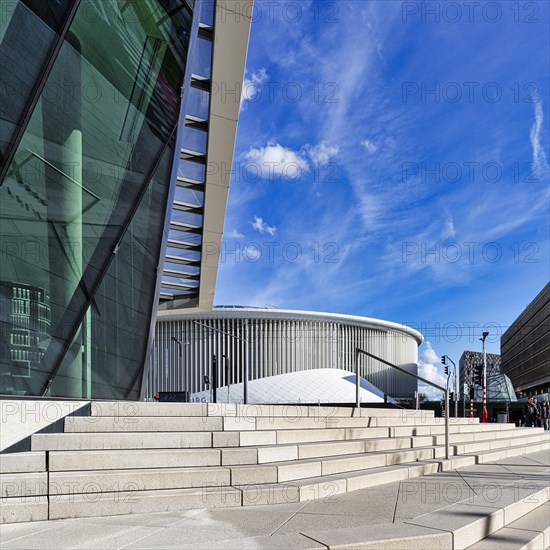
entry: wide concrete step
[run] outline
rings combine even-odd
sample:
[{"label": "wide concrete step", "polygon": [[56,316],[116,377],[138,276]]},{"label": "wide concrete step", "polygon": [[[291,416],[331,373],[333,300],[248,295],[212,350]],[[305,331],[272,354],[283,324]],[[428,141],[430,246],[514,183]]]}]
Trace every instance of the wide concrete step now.
[{"label": "wide concrete step", "polygon": [[[284,444],[356,439],[371,439],[385,437],[402,437],[440,435],[444,435],[446,426],[424,425],[419,427],[410,425],[399,429],[391,427],[328,428],[323,430],[272,430],[213,433],[213,442],[214,446],[232,447],[258,445]],[[472,426],[449,426],[449,434],[466,434],[504,432],[512,432],[516,427],[512,424],[480,424]],[[468,440],[469,435],[463,439]]]},{"label": "wide concrete step", "polygon": [[400,417],[406,414],[412,416],[417,415],[427,418],[434,418],[434,411],[428,410],[422,410],[418,411],[406,409],[361,407],[361,410],[351,406],[312,406],[291,404],[287,405],[252,405],[213,403],[206,404],[198,403],[170,403],[101,401],[103,402],[92,402],[90,412],[91,416],[124,417],[138,417],[147,416],[167,417],[174,416],[178,417],[187,416],[236,416],[245,418],[268,417],[300,417],[304,418],[327,417],[385,416],[394,417]]},{"label": "wide concrete step", "polygon": [[49,519],[48,510],[49,509],[47,496],[34,495],[9,498],[2,498],[0,509],[0,524],[39,521],[44,521]]},{"label": "wide concrete step", "polygon": [[[440,433],[444,433],[445,429],[445,424],[440,422],[438,423],[427,423],[416,425],[412,425],[402,424],[390,427],[390,432],[392,436],[410,435],[434,435]],[[463,433],[467,434],[485,431],[512,431],[517,429],[515,425],[510,423],[477,423],[467,424],[450,422],[449,427],[449,433]]]},{"label": "wide concrete step", "polygon": [[8,453],[0,454],[0,474],[31,472],[41,472],[46,470],[46,456],[44,452],[20,452],[18,453]]},{"label": "wide concrete step", "polygon": [[224,429],[223,417],[192,416],[188,417],[133,417],[75,416],[64,419],[64,433],[80,433],[146,432],[193,432],[220,431]]},{"label": "wide concrete step", "polygon": [[364,429],[344,429],[309,431],[282,431],[202,432],[127,432],[111,433],[107,432],[44,434],[36,434],[32,436],[31,447],[33,451],[69,451],[131,449],[174,449],[197,448],[227,448],[252,447],[302,442],[344,440],[351,438],[372,438],[389,437],[388,428]]},{"label": "wide concrete step", "polygon": [[454,445],[456,454],[460,455],[467,454],[476,453],[489,450],[504,449],[511,446],[535,444],[536,443],[550,442],[547,435],[543,432],[536,434],[519,434],[515,437],[499,439],[491,439],[484,441],[479,441],[468,443],[461,443]]},{"label": "wide concrete step", "polygon": [[550,502],[546,502],[516,520],[506,524],[506,526],[499,529],[487,537],[468,547],[468,550],[545,550],[550,547]]},{"label": "wide concrete step", "polygon": [[103,470],[126,469],[195,467],[218,466],[222,464],[222,453],[232,451],[232,449],[224,449],[201,448],[197,449],[164,449],[120,450],[68,451],[49,451],[49,472],[70,471]]},{"label": "wide concrete step", "polygon": [[20,497],[38,495],[48,495],[48,476],[47,472],[33,472],[31,473],[12,473],[0,475],[0,498],[3,499],[14,497]]},{"label": "wide concrete step", "polygon": [[150,433],[145,432],[141,433],[71,433],[49,434],[34,434],[31,439],[31,451],[49,450],[64,450],[123,449],[172,448],[182,449],[187,448],[197,448],[212,447],[212,432],[182,432]]},{"label": "wide concrete step", "polygon": [[49,494],[55,496],[60,495],[154,490],[196,488],[215,486],[230,486],[231,473],[229,467],[218,467],[196,468],[185,467],[185,468],[118,470],[109,470],[78,472],[51,472],[49,478]]},{"label": "wide concrete step", "polygon": [[[400,419],[384,417],[361,417],[353,418],[341,417],[319,418],[282,418],[202,417],[105,417],[70,417],[65,420],[64,433],[124,433],[147,432],[202,432],[206,431],[243,432],[298,432],[295,436],[287,434],[288,442],[294,437],[297,441],[303,433],[311,440],[327,438],[322,432],[328,430],[365,430],[377,428],[381,432],[386,428],[391,436],[412,435],[431,435],[445,432],[445,424],[439,419],[417,417]],[[507,431],[516,429],[514,424],[481,424],[465,419],[451,419],[449,427],[450,433],[472,433],[480,431]]]},{"label": "wide concrete step", "polygon": [[[404,416],[318,417],[256,417],[228,416],[224,417],[206,416],[170,416],[166,417],[150,416],[129,416],[125,417],[111,416],[75,416],[66,418],[64,424],[64,431],[68,433],[81,432],[85,433],[102,432],[145,432],[154,431],[158,432],[183,431],[242,431],[305,430],[336,428],[393,427],[397,424],[404,426],[444,426],[440,419],[409,414]],[[451,426],[478,426],[467,419],[458,418],[452,421]]]},{"label": "wide concrete step", "polygon": [[516,444],[506,447],[471,453],[471,455],[475,455],[477,463],[481,464],[489,462],[526,454],[550,449],[550,442],[547,437],[543,436],[537,441],[527,444]]}]

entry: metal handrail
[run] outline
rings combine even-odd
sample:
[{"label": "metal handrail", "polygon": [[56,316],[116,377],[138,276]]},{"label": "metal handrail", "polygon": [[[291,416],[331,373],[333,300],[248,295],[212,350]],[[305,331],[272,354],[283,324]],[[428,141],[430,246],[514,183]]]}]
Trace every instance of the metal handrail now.
[{"label": "metal handrail", "polygon": [[355,355],[356,385],[356,407],[360,409],[360,386],[359,363],[359,358],[360,354],[363,354],[398,370],[399,371],[425,383],[443,392],[445,399],[445,459],[448,460],[450,456],[449,435],[449,393],[447,389],[432,382],[424,378],[410,372],[402,368],[375,355],[356,347]]}]

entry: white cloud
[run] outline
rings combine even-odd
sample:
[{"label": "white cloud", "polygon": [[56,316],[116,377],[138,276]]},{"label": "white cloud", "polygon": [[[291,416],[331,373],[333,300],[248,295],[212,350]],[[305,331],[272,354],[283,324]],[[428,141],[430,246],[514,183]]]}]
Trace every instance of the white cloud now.
[{"label": "white cloud", "polygon": [[361,145],[364,146],[367,151],[372,154],[376,152],[378,148],[373,142],[367,139],[361,142]]},{"label": "white cloud", "polygon": [[539,100],[534,104],[535,112],[535,120],[530,132],[530,138],[533,154],[533,174],[540,174],[546,172],[548,168],[548,163],[546,155],[541,146],[540,140],[540,136],[544,118],[541,99],[536,98]]},{"label": "white cloud", "polygon": [[241,98],[241,106],[243,106],[245,102],[252,102],[261,96],[262,86],[268,79],[268,75],[265,68],[262,68],[257,71],[252,72],[250,78],[245,76],[243,83]]},{"label": "white cloud", "polygon": [[436,364],[440,362],[440,358],[436,353],[431,344],[428,340],[425,345],[428,346],[424,350],[422,354],[422,361],[426,363]]},{"label": "white cloud", "polygon": [[242,155],[242,158],[251,163],[257,164],[255,172],[260,172],[264,180],[274,176],[282,176],[290,180],[295,181],[299,178],[302,173],[309,171],[309,164],[306,158],[300,153],[276,143],[270,143],[265,147],[255,148],[251,147],[247,152]]},{"label": "white cloud", "polygon": [[331,145],[324,140],[315,145],[306,144],[298,151],[283,146],[276,142],[269,142],[267,146],[256,148],[252,147],[240,157],[251,164],[248,168],[256,174],[260,174],[263,179],[269,179],[275,176],[284,178],[290,181],[297,181],[305,173],[310,171],[311,167],[310,162],[316,165],[327,166],[330,160],[339,154],[339,146]]},{"label": "white cloud", "polygon": [[[445,387],[447,380],[445,376],[440,372],[436,366],[440,363],[440,358],[432,346],[431,342],[427,341],[426,346],[422,354],[422,359],[419,360],[418,375],[440,386]],[[426,395],[429,400],[436,400],[442,398],[442,392],[431,386],[419,383],[418,391]]]},{"label": "white cloud", "polygon": [[456,236],[456,231],[454,226],[454,222],[452,216],[451,216],[446,220],[445,225],[442,234],[442,239],[453,238]]},{"label": "white cloud", "polygon": [[339,152],[339,147],[337,146],[328,145],[326,141],[321,141],[318,145],[308,148],[308,153],[312,162],[317,165],[327,166],[330,160],[330,159],[336,157]]},{"label": "white cloud", "polygon": [[240,239],[244,237],[245,236],[236,229],[231,229],[233,230],[229,231],[224,235],[230,238]]},{"label": "white cloud", "polygon": [[266,233],[272,236],[276,233],[276,226],[270,226],[260,217],[254,215],[254,222],[250,222],[253,228],[258,231],[262,234]]}]

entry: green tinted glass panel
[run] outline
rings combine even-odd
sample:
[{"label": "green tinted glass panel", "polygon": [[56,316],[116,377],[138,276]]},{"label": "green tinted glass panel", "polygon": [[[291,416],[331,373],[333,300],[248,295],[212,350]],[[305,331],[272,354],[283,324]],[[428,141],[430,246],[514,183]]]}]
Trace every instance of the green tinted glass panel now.
[{"label": "green tinted glass panel", "polygon": [[[143,365],[144,346],[127,346],[127,338],[109,339],[109,326],[129,326],[141,343],[147,337],[150,311],[154,296],[155,278],[148,267],[145,277],[137,271],[156,263],[161,239],[171,157],[185,70],[187,44],[192,18],[186,1],[154,1],[90,0],[82,1],[45,84],[0,191],[0,238],[2,243],[0,269],[0,393],[42,395],[47,389],[49,395],[94,397],[95,388],[102,397],[109,378],[101,361],[106,357],[119,357],[131,372],[119,377],[117,395],[130,391],[138,372],[132,366]],[[116,251],[126,251],[131,263],[119,261]],[[121,242],[130,221],[135,221]],[[31,342],[27,348],[14,342]],[[98,344],[102,330],[105,344]],[[11,21],[3,37],[9,35]],[[145,243],[150,238],[157,244]]]}]

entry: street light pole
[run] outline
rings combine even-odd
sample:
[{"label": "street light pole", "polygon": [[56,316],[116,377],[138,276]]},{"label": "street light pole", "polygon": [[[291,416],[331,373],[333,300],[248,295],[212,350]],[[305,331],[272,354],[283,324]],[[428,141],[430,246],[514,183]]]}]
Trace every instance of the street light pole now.
[{"label": "street light pole", "polygon": [[488,421],[487,404],[487,389],[486,385],[487,379],[487,366],[485,346],[485,342],[486,338],[489,334],[489,332],[483,332],[480,340],[482,341],[483,359],[483,401],[482,422],[486,423]]},{"label": "street light pole", "polygon": [[247,320],[244,321],[245,337],[241,339],[245,344],[244,354],[243,377],[243,404],[248,404],[248,383],[249,371],[248,373],[249,365],[249,352],[248,339],[249,335],[247,331],[248,324]]},{"label": "street light pole", "polygon": [[457,371],[456,366],[453,361],[454,377],[454,400],[455,418],[459,417],[458,416],[458,388]]},{"label": "street light pole", "polygon": [[228,356],[224,354],[223,357],[225,360],[225,378],[227,386],[227,403],[230,403],[230,394],[231,376],[230,361]]}]

